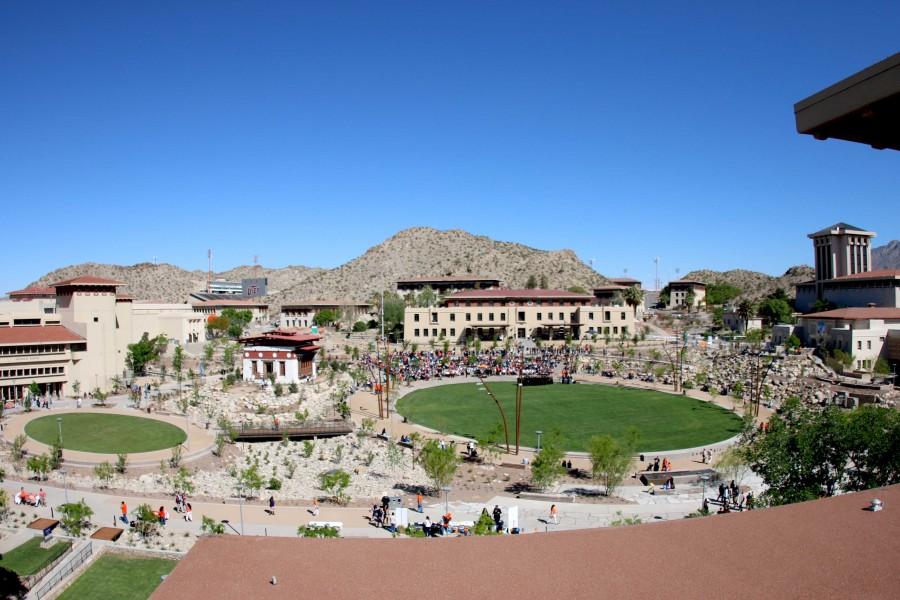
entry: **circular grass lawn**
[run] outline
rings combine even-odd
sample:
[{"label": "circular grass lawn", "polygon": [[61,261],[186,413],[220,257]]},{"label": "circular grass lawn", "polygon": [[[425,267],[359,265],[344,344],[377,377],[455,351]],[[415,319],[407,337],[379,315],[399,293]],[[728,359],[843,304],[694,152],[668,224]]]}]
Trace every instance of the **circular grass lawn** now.
[{"label": "circular grass lawn", "polygon": [[[521,446],[537,447],[536,430],[542,430],[546,434],[556,427],[562,435],[562,446],[569,451],[584,451],[591,436],[606,434],[621,438],[629,427],[636,427],[640,433],[639,451],[656,452],[702,446],[725,440],[741,432],[742,421],[736,414],[713,404],[682,396],[655,391],[595,384],[524,386],[521,429]],[[411,421],[436,430],[477,439],[501,422],[497,406],[480,385],[473,383],[444,385],[412,392],[398,401],[397,410]],[[509,426],[510,444],[514,443],[515,415],[515,382],[489,382],[488,386],[503,405]]]},{"label": "circular grass lawn", "polygon": [[26,424],[25,431],[27,435],[38,441],[49,445],[56,441],[59,433],[57,421],[58,416],[62,418],[63,447],[70,450],[108,454],[119,453],[138,453],[166,449],[184,443],[187,434],[181,429],[168,423],[152,419],[123,415],[84,412],[45,416],[35,419]]}]

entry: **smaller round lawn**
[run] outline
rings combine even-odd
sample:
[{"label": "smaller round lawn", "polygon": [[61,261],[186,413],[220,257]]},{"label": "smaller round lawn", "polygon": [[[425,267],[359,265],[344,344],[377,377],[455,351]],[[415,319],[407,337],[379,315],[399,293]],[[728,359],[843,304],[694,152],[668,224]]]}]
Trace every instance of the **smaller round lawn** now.
[{"label": "smaller round lawn", "polygon": [[71,450],[107,454],[120,453],[138,453],[166,449],[185,442],[186,434],[182,429],[168,423],[152,419],[123,415],[85,412],[45,416],[33,420],[26,424],[25,431],[28,436],[38,441],[49,445],[57,440],[59,433],[57,418],[62,417],[63,448]]},{"label": "smaller round lawn", "polygon": [[[596,384],[554,385],[525,387],[522,411],[521,438],[523,447],[537,446],[536,430],[541,430],[546,434],[555,429],[559,430],[563,447],[568,451],[585,451],[591,436],[607,434],[621,439],[630,426],[639,430],[638,451],[652,452],[697,447],[725,440],[742,432],[742,421],[736,414],[713,404],[688,397],[650,390]],[[398,411],[412,421],[433,429],[472,438],[482,437],[501,420],[495,404],[481,386],[473,383],[438,386],[415,391],[401,398],[397,404]],[[510,428],[510,442],[514,443],[515,411],[515,382],[489,382],[488,386],[504,406]]]}]

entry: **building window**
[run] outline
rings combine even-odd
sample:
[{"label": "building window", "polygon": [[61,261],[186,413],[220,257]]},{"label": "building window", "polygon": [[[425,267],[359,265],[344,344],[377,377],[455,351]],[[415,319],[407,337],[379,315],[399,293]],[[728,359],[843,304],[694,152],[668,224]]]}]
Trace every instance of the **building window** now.
[{"label": "building window", "polygon": [[449,317],[451,322],[455,322],[455,313],[450,313]]},{"label": "building window", "polygon": [[487,320],[491,321],[495,321],[494,320],[495,313],[492,312],[488,314],[489,319]]},{"label": "building window", "polygon": [[504,321],[505,323],[505,313],[500,313],[500,321]]},{"label": "building window", "polygon": [[419,322],[420,318],[420,315],[417,313],[416,312],[413,316],[414,323],[415,322]]},{"label": "building window", "polygon": [[609,321],[611,320],[611,311],[605,311],[604,314],[604,320]]},{"label": "building window", "polygon": [[431,323],[437,323],[438,321],[438,313],[434,312],[432,312],[431,315]]},{"label": "building window", "polygon": [[541,321],[542,319],[542,314],[541,312],[537,312],[536,315],[536,320]]},{"label": "building window", "polygon": [[588,314],[588,318],[589,320],[593,320],[594,318],[594,314],[593,312],[589,312]]},{"label": "building window", "polygon": [[626,317],[626,313],[625,312],[621,312],[621,320],[625,320]]},{"label": "building window", "polygon": [[477,321],[483,321],[483,313],[477,313]]},{"label": "building window", "polygon": [[438,330],[435,328],[433,328],[432,331],[432,337],[437,337],[438,335]]},{"label": "building window", "polygon": [[97,323],[98,321],[99,323],[99,317],[93,317],[93,322]]},{"label": "building window", "polygon": [[860,350],[862,349],[862,341],[858,341],[857,344],[857,349]]},{"label": "building window", "polygon": [[446,328],[442,328],[440,333],[441,337],[446,337]]},{"label": "building window", "polygon": [[560,312],[561,313],[558,313],[560,322],[561,321],[564,321],[565,317],[564,318],[564,313]]},{"label": "building window", "polygon": [[420,330],[418,329],[414,329],[414,337],[419,337],[420,335]]},{"label": "building window", "polygon": [[867,349],[870,350],[872,349],[872,342],[871,340],[867,340]]},{"label": "building window", "polygon": [[456,336],[456,332],[455,328],[451,328],[450,331],[450,335],[451,337],[455,337]]},{"label": "building window", "polygon": [[465,320],[467,321],[471,321],[471,313],[467,313],[469,312],[465,313]]},{"label": "building window", "polygon": [[523,321],[525,320],[525,311],[519,311],[518,314],[518,321],[522,322]]},{"label": "building window", "polygon": [[618,334],[618,328],[617,326],[613,326],[613,334]]}]

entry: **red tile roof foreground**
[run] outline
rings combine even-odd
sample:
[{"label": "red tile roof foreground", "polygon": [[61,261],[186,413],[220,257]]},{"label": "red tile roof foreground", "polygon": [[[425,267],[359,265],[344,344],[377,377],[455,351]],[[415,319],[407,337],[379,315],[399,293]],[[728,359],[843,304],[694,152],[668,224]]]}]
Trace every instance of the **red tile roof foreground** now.
[{"label": "red tile roof foreground", "polygon": [[886,307],[847,307],[821,312],[806,314],[801,316],[801,318],[838,319],[849,320],[886,319],[900,319],[900,308]]},{"label": "red tile roof foreground", "polygon": [[220,306],[227,307],[255,307],[259,306],[266,307],[269,305],[263,302],[258,302],[250,300],[226,300],[213,300],[197,301],[191,302],[191,305],[197,307],[216,307]]},{"label": "red tile roof foreground", "polygon": [[594,299],[592,295],[573,292],[565,290],[533,289],[490,289],[486,290],[468,290],[457,292],[446,298],[452,300],[471,298],[513,298],[517,299],[546,298],[583,299],[589,300]]},{"label": "red tile roof foreground", "polygon": [[294,342],[298,344],[312,342],[322,339],[322,335],[303,333],[297,330],[274,330],[268,332],[239,339],[240,343],[264,343],[268,341],[281,341]]},{"label": "red tile roof foreground", "polygon": [[[454,598],[574,599],[591,598],[897,598],[900,575],[900,485],[780,508],[629,527],[494,537],[438,539],[358,539],[322,540],[295,538],[219,536],[202,538],[152,595],[150,600],[180,600],[186,598],[252,598],[256,600],[311,598],[391,599],[417,597],[438,600]],[[877,513],[863,510],[875,496],[883,500],[885,509]]]},{"label": "red tile roof foreground", "polygon": [[82,337],[61,325],[45,325],[37,326],[0,327],[0,345],[19,344],[31,344],[65,342],[76,342],[85,341]]},{"label": "red tile roof foreground", "polygon": [[52,284],[54,287],[80,285],[102,285],[113,286],[124,285],[122,282],[94,276],[87,275],[73,278]]}]

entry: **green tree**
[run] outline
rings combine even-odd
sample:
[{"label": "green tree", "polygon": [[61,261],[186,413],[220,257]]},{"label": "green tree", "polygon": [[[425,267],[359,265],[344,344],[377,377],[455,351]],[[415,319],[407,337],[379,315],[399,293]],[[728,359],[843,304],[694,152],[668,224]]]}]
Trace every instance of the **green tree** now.
[{"label": "green tree", "polygon": [[321,489],[327,492],[336,503],[341,504],[346,504],[350,499],[346,494],[346,490],[350,485],[351,477],[349,473],[341,469],[337,469],[325,472],[319,474],[319,485]]},{"label": "green tree", "polygon": [[461,461],[452,444],[446,446],[442,448],[437,440],[428,440],[419,452],[418,461],[438,492],[451,482]]},{"label": "green tree", "polygon": [[485,460],[490,463],[497,459],[501,454],[503,450],[500,445],[504,440],[504,433],[502,423],[497,423],[483,435],[477,438],[477,445]]},{"label": "green tree", "polygon": [[644,291],[635,285],[627,287],[622,293],[622,296],[625,302],[629,307],[635,308],[642,304],[644,297]]},{"label": "green tree", "polygon": [[49,466],[51,470],[56,470],[61,467],[63,460],[63,450],[61,441],[58,435],[57,435],[50,447],[48,458],[49,460]]},{"label": "green tree", "polygon": [[165,348],[168,342],[167,338],[162,334],[154,338],[150,339],[148,333],[144,332],[139,342],[128,345],[126,360],[126,365],[137,375],[142,375],[146,374],[146,366],[150,363],[157,361]]},{"label": "green tree", "polygon": [[548,289],[549,285],[547,276],[544,274],[540,275],[539,286],[542,289]]},{"label": "green tree", "polygon": [[207,330],[211,337],[216,338],[225,334],[231,326],[231,322],[223,316],[211,315],[207,321]]},{"label": "green tree", "polygon": [[601,482],[606,489],[606,495],[611,496],[624,479],[627,472],[632,463],[633,456],[638,438],[638,431],[632,427],[626,434],[625,439],[620,441],[609,435],[594,436],[590,439],[587,449],[591,462],[591,472],[592,478]]},{"label": "green tree", "polygon": [[475,524],[473,528],[473,532],[475,536],[497,535],[496,527],[491,515],[486,512],[482,512]]},{"label": "green tree", "polygon": [[314,324],[321,327],[334,323],[340,320],[340,314],[336,311],[328,309],[317,311],[313,319]]},{"label": "green tree", "polygon": [[540,450],[533,459],[531,467],[531,482],[537,489],[543,489],[553,484],[565,474],[565,470],[562,466],[562,459],[565,455],[561,443],[561,436],[558,431],[554,431],[545,436]]},{"label": "green tree", "polygon": [[439,295],[427,284],[416,297],[415,302],[416,306],[424,308],[434,306],[439,302]]},{"label": "green tree", "polygon": [[724,475],[724,478],[729,481],[733,480],[739,485],[750,471],[750,466],[748,463],[748,455],[745,447],[740,445],[734,445],[722,452],[714,464],[715,470]]},{"label": "green tree", "polygon": [[532,274],[531,276],[530,274],[525,285],[526,290],[527,289],[534,289],[538,287],[538,282],[536,277]]},{"label": "green tree", "polygon": [[874,373],[880,375],[888,375],[892,374],[892,370],[889,363],[883,358],[878,358],[875,362],[874,369]]},{"label": "green tree", "polygon": [[170,483],[174,493],[182,492],[188,494],[193,493],[194,487],[190,473],[185,466],[181,466],[170,479]]},{"label": "green tree", "polygon": [[[357,321],[353,324],[352,331],[355,332],[365,332],[368,328],[367,324],[363,321]],[[359,351],[354,346],[354,350]]]},{"label": "green tree", "polygon": [[27,459],[26,464],[27,469],[35,474],[35,477],[41,480],[46,480],[47,474],[50,470],[50,460],[47,454],[33,455]]},{"label": "green tree", "polygon": [[94,474],[101,482],[102,486],[108,488],[114,472],[113,466],[107,460],[93,467]]},{"label": "green tree", "polygon": [[589,293],[585,287],[578,285],[573,285],[566,289],[570,292],[580,294],[587,294]]},{"label": "green tree", "polygon": [[710,283],[706,289],[706,303],[709,305],[723,305],[733,299],[738,297],[741,293],[741,289],[727,283]]},{"label": "green tree", "polygon": [[770,297],[763,300],[758,309],[758,313],[769,327],[779,323],[790,323],[793,321],[792,314],[792,309],[788,300],[777,297]]},{"label": "green tree", "polygon": [[799,348],[803,344],[798,336],[792,334],[786,341],[786,347],[793,349]]},{"label": "green tree", "polygon": [[250,492],[250,495],[255,496],[264,484],[262,477],[260,474],[257,466],[254,464],[241,471],[238,479],[242,486]]},{"label": "green tree", "polygon": [[230,307],[223,310],[221,316],[228,321],[228,325],[226,329],[228,336],[235,339],[241,337],[246,327],[252,320],[252,311],[245,309],[235,309]]},{"label": "green tree", "polygon": [[128,454],[124,453],[118,453],[116,462],[115,467],[115,471],[120,474],[125,474],[127,470]]},{"label": "green tree", "polygon": [[333,526],[327,525],[315,526],[317,525],[302,525],[298,527],[297,534],[298,536],[306,538],[340,538],[340,530]]},{"label": "green tree", "polygon": [[61,515],[60,525],[70,534],[75,537],[79,537],[85,527],[90,526],[90,518],[94,513],[92,509],[87,504],[83,498],[79,502],[64,504],[58,507],[58,511]]},{"label": "green tree", "polygon": [[138,506],[134,511],[135,517],[135,530],[145,539],[151,537],[157,533],[158,529],[158,516],[148,504],[145,503]]}]

